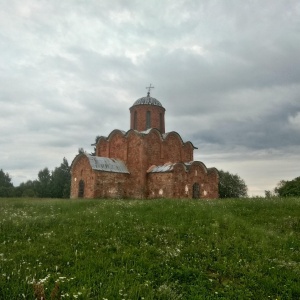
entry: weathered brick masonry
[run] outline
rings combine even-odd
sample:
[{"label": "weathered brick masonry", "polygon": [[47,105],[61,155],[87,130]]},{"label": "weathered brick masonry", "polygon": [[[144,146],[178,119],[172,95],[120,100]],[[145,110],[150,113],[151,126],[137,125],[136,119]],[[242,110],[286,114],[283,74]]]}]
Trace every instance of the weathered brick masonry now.
[{"label": "weathered brick masonry", "polygon": [[78,154],[72,162],[71,171],[72,175],[71,192],[71,198],[83,197],[88,198],[208,198],[218,198],[218,171],[214,168],[207,169],[203,162],[193,161],[193,152],[195,148],[191,142],[183,142],[178,132],[165,133],[165,110],[157,99],[150,97],[150,93],[145,97],[138,99],[130,109],[130,130],[126,132],[118,130],[113,130],[108,137],[101,137],[97,140],[95,157],[87,154]]}]

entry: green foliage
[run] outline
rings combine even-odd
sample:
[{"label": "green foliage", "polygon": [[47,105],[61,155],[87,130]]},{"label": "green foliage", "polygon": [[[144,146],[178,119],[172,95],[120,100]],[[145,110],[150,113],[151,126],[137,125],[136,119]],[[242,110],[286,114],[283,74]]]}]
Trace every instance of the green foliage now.
[{"label": "green foliage", "polygon": [[70,182],[71,180],[70,167],[66,158],[64,158],[62,164],[58,167],[52,172],[51,181],[52,190],[51,197],[56,198],[69,198],[70,194]]},{"label": "green foliage", "polygon": [[1,168],[0,170],[0,187],[3,187],[8,188],[13,187],[13,184],[11,183],[11,179],[8,173],[4,173],[4,172]]},{"label": "green foliage", "polygon": [[27,182],[23,183],[22,183],[17,187],[15,187],[15,192],[14,190],[15,197],[36,197],[37,195],[37,184],[38,186],[37,180],[31,181],[33,180],[28,180]]},{"label": "green foliage", "polygon": [[14,187],[6,187],[0,186],[0,197],[13,197],[14,195]]},{"label": "green foliage", "polygon": [[284,199],[268,199],[184,200],[68,200],[0,199],[0,299],[35,299],[34,295],[45,293],[46,299],[53,299],[50,294],[56,291],[57,299],[221,299],[300,299],[299,279],[300,219],[300,198],[292,198]]},{"label": "green foliage", "polygon": [[48,168],[44,168],[43,170],[39,171],[38,175],[37,186],[37,196],[42,198],[46,198],[51,197],[51,176],[50,172]]},{"label": "green foliage", "polygon": [[33,189],[38,197],[45,198],[69,198],[70,192],[71,176],[70,171],[70,167],[66,158],[63,158],[63,162],[61,163],[60,167],[56,167],[54,171],[50,172],[48,168],[42,169],[38,174],[38,180],[36,181],[36,185]]},{"label": "green foliage", "polygon": [[51,173],[47,167],[39,171],[37,180],[29,180],[23,183],[16,187],[13,187],[11,180],[8,174],[0,170],[0,197],[29,197],[52,198],[69,198],[70,194],[70,188],[71,180],[70,167],[66,158],[63,158],[63,161],[60,166],[55,168]]},{"label": "green foliage", "polygon": [[95,143],[91,145],[95,146],[94,147],[93,152],[89,153],[94,156],[96,155],[96,145],[98,142],[101,136],[97,135],[95,138]]},{"label": "green foliage", "polygon": [[248,190],[244,180],[240,178],[237,174],[235,175],[228,172],[222,171],[224,170],[219,170],[219,197],[222,198],[234,198],[247,197],[247,190]]},{"label": "green foliage", "polygon": [[78,154],[84,154],[85,152],[86,151],[82,148],[79,148],[78,150]]},{"label": "green foliage", "polygon": [[275,191],[279,196],[284,197],[296,196],[300,196],[300,177],[298,177],[290,181],[280,181],[275,189]]},{"label": "green foliage", "polygon": [[14,194],[14,190],[12,182],[11,184],[11,179],[8,173],[4,173],[4,172],[1,168],[0,170],[0,197],[12,197]]}]

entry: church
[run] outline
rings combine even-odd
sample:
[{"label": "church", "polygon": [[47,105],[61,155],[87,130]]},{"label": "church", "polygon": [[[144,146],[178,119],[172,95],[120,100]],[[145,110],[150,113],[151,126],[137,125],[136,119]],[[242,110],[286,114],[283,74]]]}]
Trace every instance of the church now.
[{"label": "church", "polygon": [[197,199],[204,198],[218,198],[218,172],[216,168],[207,168],[203,162],[193,160],[193,153],[196,148],[190,141],[184,142],[179,134],[175,131],[165,132],[165,110],[160,101],[150,96],[150,85],[147,95],[135,101],[130,108],[130,128],[127,132],[115,129],[106,137],[100,135],[95,145],[95,154],[80,153],[74,159],[71,165],[71,198],[133,198],[140,199],[163,198],[193,198]]}]

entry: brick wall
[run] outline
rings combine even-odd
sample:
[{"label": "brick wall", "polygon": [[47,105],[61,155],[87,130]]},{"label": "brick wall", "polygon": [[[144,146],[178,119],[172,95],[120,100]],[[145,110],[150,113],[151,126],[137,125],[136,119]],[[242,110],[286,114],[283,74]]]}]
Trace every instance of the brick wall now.
[{"label": "brick wall", "polygon": [[[175,132],[168,133],[165,139],[157,129],[151,129],[148,134],[143,134],[130,129],[126,134],[119,130],[115,130],[110,134],[108,138],[101,137],[96,146],[96,154],[99,156],[119,159],[125,162],[130,174],[124,174],[94,171],[90,167],[88,159],[85,155],[78,155],[72,164],[72,174],[71,197],[77,199],[79,190],[79,181],[83,180],[85,184],[84,198],[98,198],[107,197],[116,198],[120,197],[139,198],[193,198],[193,184],[198,182],[200,189],[200,198],[218,198],[218,174],[216,169],[207,169],[203,163],[199,162],[194,162],[187,170],[182,162],[189,162],[193,160],[193,154],[194,146],[189,142],[183,143],[179,134]],[[177,163],[174,168],[173,172],[165,173],[147,173],[148,168],[153,165],[163,165],[167,162]]]},{"label": "brick wall", "polygon": [[[150,123],[150,127],[148,128],[155,128],[159,129],[162,133],[165,133],[165,110],[163,107],[154,105],[135,105],[137,106],[132,106],[130,109],[130,128],[133,129],[140,131],[144,131],[148,129],[146,125],[147,114],[148,110],[151,114]],[[136,117],[136,122],[135,119],[135,115]]]},{"label": "brick wall", "polygon": [[84,192],[83,197],[86,198],[94,198],[95,175],[93,170],[91,168],[88,158],[83,154],[79,154],[74,160],[72,164],[71,174],[71,193],[70,198],[78,198],[79,192],[79,183],[82,179],[84,183]]},{"label": "brick wall", "polygon": [[95,177],[96,178],[95,183],[95,188],[94,197],[97,198],[125,198],[129,195],[127,195],[128,185],[128,174],[115,173],[105,172],[94,171]]},{"label": "brick wall", "polygon": [[148,173],[148,198],[193,198],[193,185],[198,182],[200,189],[200,193],[199,198],[206,199],[218,198],[218,174],[216,169],[206,169],[205,165],[200,162],[194,162],[187,171],[183,163],[176,164],[171,172],[163,173]]},{"label": "brick wall", "polygon": [[148,175],[147,194],[147,198],[171,198],[173,193],[173,173],[169,172],[170,173],[149,173]]}]

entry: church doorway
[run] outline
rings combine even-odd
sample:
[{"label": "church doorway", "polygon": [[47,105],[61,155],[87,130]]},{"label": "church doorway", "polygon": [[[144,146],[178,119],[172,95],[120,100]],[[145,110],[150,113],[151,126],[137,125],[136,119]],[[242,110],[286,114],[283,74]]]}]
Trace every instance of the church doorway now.
[{"label": "church doorway", "polygon": [[84,186],[85,188],[84,182],[85,181],[81,180],[79,182],[78,196],[79,198],[83,198],[84,196]]},{"label": "church doorway", "polygon": [[194,183],[193,186],[193,198],[195,199],[199,199],[200,197],[200,187],[198,183]]}]

